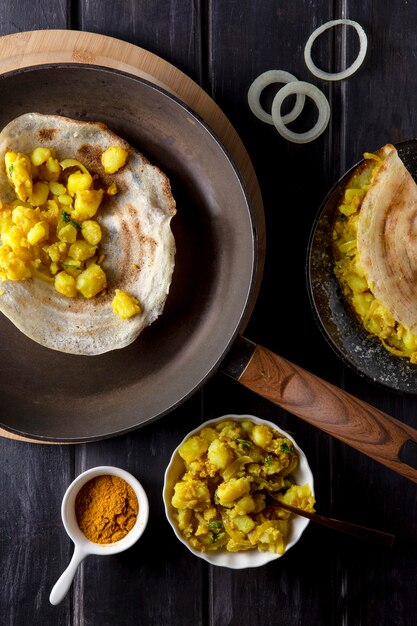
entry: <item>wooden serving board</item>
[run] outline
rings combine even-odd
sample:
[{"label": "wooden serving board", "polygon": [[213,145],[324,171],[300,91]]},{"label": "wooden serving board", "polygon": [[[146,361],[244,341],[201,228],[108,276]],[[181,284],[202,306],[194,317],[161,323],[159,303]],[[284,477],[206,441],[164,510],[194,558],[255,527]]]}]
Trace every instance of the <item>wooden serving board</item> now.
[{"label": "wooden serving board", "polygon": [[[200,86],[173,65],[147,50],[111,37],[93,33],[67,30],[38,30],[19,33],[0,37],[0,74],[21,68],[52,63],[79,63],[103,66],[127,72],[147,80],[178,97],[202,118],[222,141],[235,163],[245,184],[254,211],[259,239],[258,245],[259,259],[262,263],[265,246],[265,229],[263,207],[261,194],[253,166],[240,138],[227,118],[218,106]],[[16,434],[0,428],[0,436],[33,443],[51,443],[22,437]],[[262,266],[258,272],[259,282],[262,275]]]}]

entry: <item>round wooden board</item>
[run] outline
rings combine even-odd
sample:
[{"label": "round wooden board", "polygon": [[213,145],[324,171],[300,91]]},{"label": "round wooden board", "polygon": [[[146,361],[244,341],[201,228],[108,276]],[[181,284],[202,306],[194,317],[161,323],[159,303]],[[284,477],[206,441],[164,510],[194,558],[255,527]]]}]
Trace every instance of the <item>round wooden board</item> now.
[{"label": "round wooden board", "polygon": [[[102,66],[120,70],[141,77],[166,90],[179,98],[201,117],[219,137],[233,159],[242,177],[253,208],[258,231],[258,250],[259,260],[263,263],[265,244],[265,225],[262,199],[254,168],[240,138],[223,112],[203,89],[186,75],[171,64],[145,49],[114,38],[94,33],[66,30],[39,30],[14,34],[0,37],[0,74],[21,68],[50,63],[82,63]],[[33,443],[50,443],[22,437],[16,434],[0,428],[0,436]],[[260,267],[258,274],[258,289],[263,267]]]}]

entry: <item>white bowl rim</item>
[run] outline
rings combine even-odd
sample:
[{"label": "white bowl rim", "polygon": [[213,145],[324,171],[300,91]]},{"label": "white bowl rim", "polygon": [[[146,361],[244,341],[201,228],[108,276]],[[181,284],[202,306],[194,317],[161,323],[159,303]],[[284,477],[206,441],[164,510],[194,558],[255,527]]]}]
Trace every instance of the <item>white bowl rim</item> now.
[{"label": "white bowl rim", "polygon": [[164,474],[163,499],[166,517],[176,536],[194,555],[206,561],[212,565],[234,569],[241,569],[258,567],[284,556],[292,546],[296,544],[309,524],[309,520],[302,517],[293,517],[292,522],[297,524],[299,529],[294,539],[285,544],[285,552],[281,555],[271,552],[266,552],[254,550],[232,553],[224,551],[218,552],[201,552],[194,549],[181,534],[172,518],[169,491],[168,478],[172,465],[178,454],[178,449],[188,438],[201,431],[201,429],[228,419],[238,421],[249,420],[259,425],[263,424],[279,432],[293,443],[298,455],[299,463],[295,473],[303,472],[308,477],[302,482],[309,483],[313,497],[314,495],[314,478],[306,456],[291,434],[286,431],[276,424],[263,418],[248,414],[227,414],[222,416],[205,421],[186,434],[173,452]]},{"label": "white bowl rim", "polygon": [[[145,530],[149,517],[149,503],[146,493],[141,484],[132,474],[121,468],[113,466],[96,466],[81,473],[71,482],[64,495],[61,507],[61,516],[65,530],[76,546],[86,554],[93,554],[102,556],[116,554],[129,548],[138,540]],[[135,524],[125,537],[118,541],[108,544],[100,544],[90,541],[79,528],[75,514],[75,499],[82,486],[92,479],[102,475],[112,475],[124,479],[133,489],[137,497],[139,506],[137,519]]]}]

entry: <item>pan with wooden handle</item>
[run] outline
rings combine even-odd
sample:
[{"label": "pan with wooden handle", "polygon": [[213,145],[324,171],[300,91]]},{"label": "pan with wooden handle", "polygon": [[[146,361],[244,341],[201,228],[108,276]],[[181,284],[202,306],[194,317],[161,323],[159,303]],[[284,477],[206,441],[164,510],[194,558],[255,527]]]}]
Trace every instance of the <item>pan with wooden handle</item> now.
[{"label": "pan with wooden handle", "polygon": [[208,126],[190,109],[170,94],[143,79],[106,68],[73,64],[52,64],[14,71],[0,76],[0,87],[7,96],[0,109],[0,126],[28,110],[65,115],[72,118],[101,121],[137,148],[170,176],[178,210],[173,226],[177,246],[176,265],[170,292],[163,314],[129,347],[92,357],[84,357],[49,350],[28,339],[4,317],[0,321],[0,424],[9,431],[41,441],[66,443],[92,441],[125,433],[169,413],[199,388],[219,369],[233,376],[242,384],[417,483],[417,472],[400,461],[397,453],[406,439],[417,441],[417,432],[268,351],[244,339],[241,335],[255,302],[262,274],[264,249],[263,214],[253,208],[236,167],[224,147]]}]

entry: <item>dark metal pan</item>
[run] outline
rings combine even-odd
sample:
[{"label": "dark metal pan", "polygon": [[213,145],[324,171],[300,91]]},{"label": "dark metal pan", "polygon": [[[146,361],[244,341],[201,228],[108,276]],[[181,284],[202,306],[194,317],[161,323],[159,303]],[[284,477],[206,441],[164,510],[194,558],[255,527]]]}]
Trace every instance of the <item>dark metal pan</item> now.
[{"label": "dark metal pan", "polygon": [[[309,296],[317,322],[325,338],[341,359],[359,375],[386,388],[403,393],[417,394],[417,364],[412,364],[407,360],[389,353],[378,339],[370,336],[352,313],[343,296],[334,272],[334,259],[332,249],[332,233],[334,216],[347,182],[359,163],[354,166],[334,185],[321,206],[312,229],[307,256],[307,272]],[[399,155],[412,176],[417,180],[417,140],[409,140],[396,145]]]},{"label": "dark metal pan", "polygon": [[238,173],[222,145],[205,124],[189,109],[166,92],[136,77],[99,67],[55,64],[11,72],[0,77],[2,100],[0,115],[1,127],[19,114],[32,110],[103,122],[137,148],[169,175],[178,204],[178,213],[173,222],[178,251],[172,287],[163,315],[128,348],[93,357],[81,357],[59,353],[41,347],[24,336],[2,316],[0,324],[0,412],[2,425],[10,431],[45,441],[90,441],[113,436],[136,428],[169,412],[197,389],[220,367],[244,385],[343,441],[417,482],[417,471],[398,460],[398,452],[407,439],[417,440],[417,432],[241,336],[255,298],[260,266],[256,221]]}]

